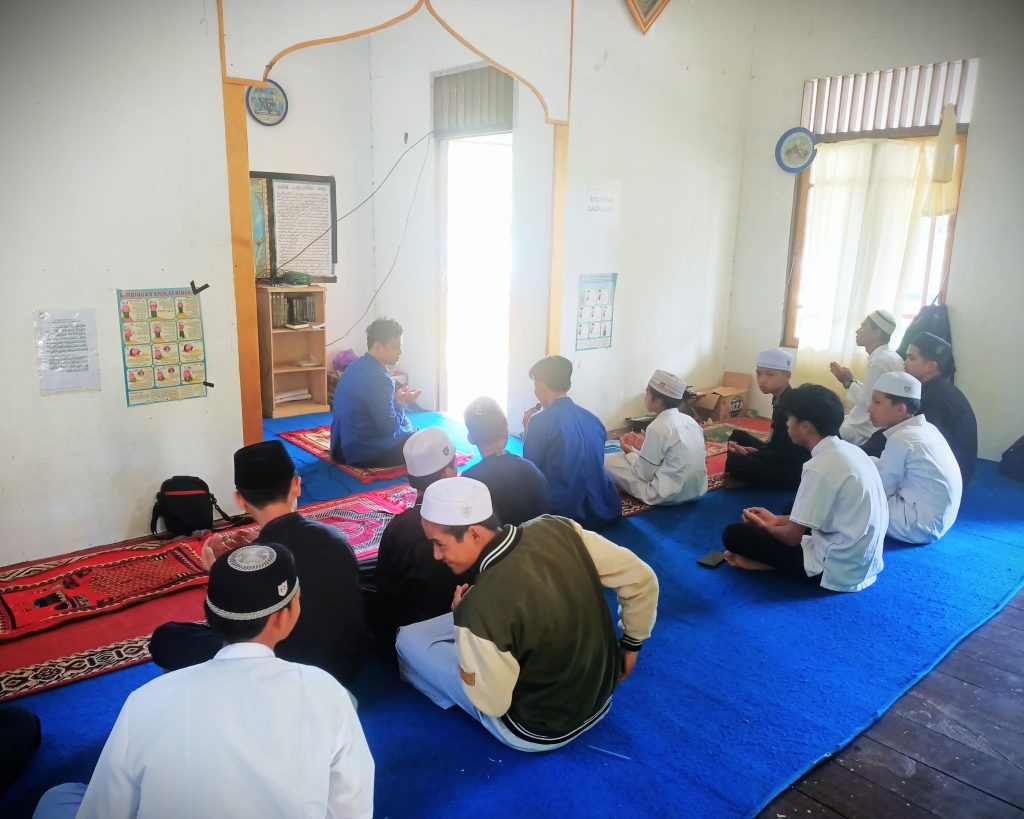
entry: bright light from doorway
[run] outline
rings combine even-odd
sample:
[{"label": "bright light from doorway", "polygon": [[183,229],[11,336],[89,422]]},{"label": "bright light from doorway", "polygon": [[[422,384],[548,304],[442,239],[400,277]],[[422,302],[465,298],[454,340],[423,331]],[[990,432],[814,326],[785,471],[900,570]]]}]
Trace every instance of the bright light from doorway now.
[{"label": "bright light from doorway", "polygon": [[450,140],[448,144],[446,266],[447,299],[446,392],[448,411],[460,415],[469,402],[481,395],[491,396],[507,411],[509,340],[509,286],[511,262],[512,191],[512,134],[494,135]]}]

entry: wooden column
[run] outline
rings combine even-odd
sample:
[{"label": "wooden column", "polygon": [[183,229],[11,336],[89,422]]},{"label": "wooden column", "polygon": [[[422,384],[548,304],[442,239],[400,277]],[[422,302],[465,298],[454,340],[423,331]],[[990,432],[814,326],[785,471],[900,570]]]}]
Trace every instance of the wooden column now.
[{"label": "wooden column", "polygon": [[546,350],[549,355],[558,354],[560,350],[560,338],[562,321],[566,200],[568,160],[569,124],[555,124],[553,136],[552,201],[551,223],[552,227],[551,244],[547,338]]}]

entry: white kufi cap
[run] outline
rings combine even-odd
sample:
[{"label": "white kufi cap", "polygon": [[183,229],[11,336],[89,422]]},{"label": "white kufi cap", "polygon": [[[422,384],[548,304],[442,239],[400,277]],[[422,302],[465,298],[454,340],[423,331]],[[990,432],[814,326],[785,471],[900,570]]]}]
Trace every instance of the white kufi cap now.
[{"label": "white kufi cap", "polygon": [[793,368],[793,356],[780,348],[773,348],[762,350],[758,355],[756,362],[756,367],[783,371],[792,372]]},{"label": "white kufi cap", "polygon": [[882,373],[874,384],[873,389],[878,392],[903,398],[921,399],[921,382],[916,378],[908,373],[900,371]]},{"label": "white kufi cap", "polygon": [[439,480],[429,486],[424,494],[421,509],[421,519],[440,525],[461,526],[476,524],[488,519],[493,513],[491,498],[487,486],[481,482],[470,478],[454,477]]},{"label": "white kufi cap", "polygon": [[659,369],[654,372],[649,381],[648,385],[655,390],[670,398],[677,399],[683,399],[687,385],[675,375],[664,370]]},{"label": "white kufi cap", "polygon": [[438,427],[428,427],[414,433],[403,445],[403,454],[409,474],[416,477],[422,477],[434,474],[450,464],[456,456],[455,447],[445,432]]},{"label": "white kufi cap", "polygon": [[891,334],[895,331],[896,325],[896,319],[889,311],[878,309],[869,314],[868,318],[885,333]]}]

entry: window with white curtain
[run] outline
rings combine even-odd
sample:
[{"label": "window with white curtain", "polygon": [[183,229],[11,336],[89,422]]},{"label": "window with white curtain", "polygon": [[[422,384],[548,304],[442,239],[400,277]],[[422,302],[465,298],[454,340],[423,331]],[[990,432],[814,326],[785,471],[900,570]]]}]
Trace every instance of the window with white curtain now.
[{"label": "window with white curtain", "polygon": [[[795,380],[829,384],[828,365],[831,360],[863,366],[867,356],[855,346],[854,333],[866,314],[880,307],[891,311],[900,322],[892,346],[923,305],[944,300],[966,144],[966,121],[970,114],[977,60],[813,80],[805,86],[803,122],[814,130],[819,140],[815,162],[797,178],[783,345],[799,348]],[[936,106],[941,103],[956,115],[957,134],[940,147]],[[952,178],[946,183],[933,181],[937,152],[948,150],[952,141]]]}]

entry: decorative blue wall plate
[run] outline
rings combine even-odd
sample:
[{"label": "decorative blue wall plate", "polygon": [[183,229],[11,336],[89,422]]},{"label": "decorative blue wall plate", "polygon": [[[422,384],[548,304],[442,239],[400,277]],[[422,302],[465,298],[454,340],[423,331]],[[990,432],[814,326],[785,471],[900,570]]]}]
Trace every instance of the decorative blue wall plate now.
[{"label": "decorative blue wall plate", "polygon": [[816,139],[813,133],[805,128],[795,127],[785,132],[778,140],[775,151],[775,158],[780,168],[789,173],[799,173],[808,167],[813,161],[816,155]]}]

